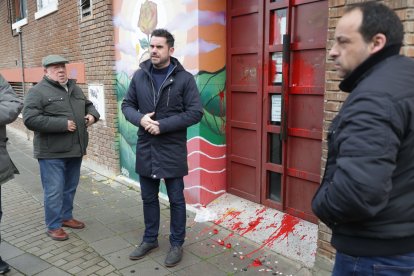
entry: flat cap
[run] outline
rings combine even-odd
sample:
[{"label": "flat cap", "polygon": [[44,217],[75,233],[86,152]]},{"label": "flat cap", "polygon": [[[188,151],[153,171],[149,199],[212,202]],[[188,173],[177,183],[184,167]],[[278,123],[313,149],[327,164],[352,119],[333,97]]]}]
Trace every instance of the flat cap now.
[{"label": "flat cap", "polygon": [[66,59],[58,55],[48,55],[42,59],[42,66],[45,67],[46,67],[53,64],[59,64],[63,63],[65,64],[70,62]]}]

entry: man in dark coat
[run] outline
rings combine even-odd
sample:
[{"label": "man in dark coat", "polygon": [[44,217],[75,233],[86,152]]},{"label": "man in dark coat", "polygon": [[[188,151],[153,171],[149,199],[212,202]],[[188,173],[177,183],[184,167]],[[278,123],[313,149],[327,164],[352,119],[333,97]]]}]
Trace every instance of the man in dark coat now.
[{"label": "man in dark coat", "polygon": [[[1,185],[5,183],[14,177],[14,174],[18,173],[18,171],[11,160],[6,147],[7,140],[6,129],[6,125],[16,120],[20,112],[23,107],[23,102],[14,92],[12,88],[6,80],[0,75],[0,222],[2,217],[1,198]],[[4,261],[0,258],[0,274],[3,274],[9,271],[9,265]]]},{"label": "man in dark coat", "polygon": [[185,237],[186,217],[186,211],[183,176],[188,173],[186,139],[187,128],[201,120],[203,111],[198,90],[193,75],[186,71],[176,58],[171,57],[174,51],[174,37],[163,28],[152,31],[150,45],[151,59],[140,64],[140,69],[136,71],[132,79],[126,96],[122,104],[122,111],[128,121],[138,127],[138,139],[136,151],[136,171],[139,175],[143,203],[145,226],[145,232],[141,244],[128,256],[133,260],[141,259],[151,250],[158,247],[158,235],[160,220],[160,210],[158,198],[160,179],[165,180],[171,210],[170,241],[171,247],[165,261],[165,266],[172,267],[179,263],[182,258],[182,246]]},{"label": "man in dark coat", "polygon": [[350,93],[330,127],[328,135],[328,156],[323,181],[312,202],[312,207],[315,214],[332,229],[332,245],[337,250],[333,275],[404,275],[411,276],[414,268],[414,61],[399,54],[404,34],[402,24],[396,13],[384,5],[374,1],[352,5],[338,22],[335,32],[335,40],[329,54],[333,59],[338,75],[344,79],[339,86],[341,90]]},{"label": "man in dark coat", "polygon": [[40,82],[30,89],[24,103],[23,116],[25,126],[29,129],[34,131],[34,157],[38,159],[44,195],[45,221],[47,228],[47,235],[53,239],[60,241],[68,239],[68,235],[61,227],[80,229],[85,227],[84,223],[73,218],[73,203],[80,176],[82,158],[86,153],[88,142],[88,127],[97,122],[100,116],[92,102],[87,99],[80,88],[73,79],[68,79],[66,66],[67,60],[59,55],[49,55],[42,60],[45,76]]}]

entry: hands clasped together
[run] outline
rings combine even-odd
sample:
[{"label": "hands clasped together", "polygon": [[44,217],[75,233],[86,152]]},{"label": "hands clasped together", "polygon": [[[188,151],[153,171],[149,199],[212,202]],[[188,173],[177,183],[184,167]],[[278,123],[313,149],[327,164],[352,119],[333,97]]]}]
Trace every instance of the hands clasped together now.
[{"label": "hands clasped together", "polygon": [[150,118],[156,113],[154,112],[150,112],[152,113],[148,113],[141,119],[140,123],[145,129],[147,131],[151,134],[153,135],[157,135],[160,134],[159,123],[158,121],[155,121]]},{"label": "hands clasped together", "polygon": [[[94,115],[88,114],[84,117],[85,119],[85,123],[86,127],[88,127],[94,123],[95,123],[95,117],[93,116]],[[67,126],[67,130],[71,132],[75,131],[77,127],[76,124],[73,120],[68,120]]]}]

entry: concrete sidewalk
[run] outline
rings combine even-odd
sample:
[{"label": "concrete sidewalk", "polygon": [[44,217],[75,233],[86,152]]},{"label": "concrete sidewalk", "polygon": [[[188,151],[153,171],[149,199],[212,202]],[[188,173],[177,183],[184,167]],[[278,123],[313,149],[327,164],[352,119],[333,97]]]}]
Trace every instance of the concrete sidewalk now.
[{"label": "concrete sidewalk", "polygon": [[[71,237],[65,241],[53,241],[45,233],[42,190],[37,160],[32,157],[32,143],[21,133],[8,128],[9,143],[8,148],[13,160],[21,172],[16,178],[2,186],[3,219],[0,226],[2,242],[0,246],[0,256],[10,264],[12,269],[7,275],[120,275],[255,275],[259,274],[270,275],[311,275],[311,270],[298,263],[290,260],[272,251],[264,251],[259,259],[248,258],[243,253],[252,251],[260,246],[245,238],[237,235],[211,222],[203,223],[194,222],[195,214],[188,212],[186,241],[184,245],[184,257],[180,264],[172,268],[166,268],[163,264],[169,245],[168,241],[170,216],[167,202],[162,201],[161,208],[160,247],[141,260],[135,261],[128,260],[128,255],[140,241],[144,230],[142,207],[139,190],[134,185],[105,177],[86,167],[82,167],[81,178],[75,200],[74,217],[87,223],[85,229],[77,230],[65,228]],[[222,239],[232,235],[231,249],[222,245]]]}]

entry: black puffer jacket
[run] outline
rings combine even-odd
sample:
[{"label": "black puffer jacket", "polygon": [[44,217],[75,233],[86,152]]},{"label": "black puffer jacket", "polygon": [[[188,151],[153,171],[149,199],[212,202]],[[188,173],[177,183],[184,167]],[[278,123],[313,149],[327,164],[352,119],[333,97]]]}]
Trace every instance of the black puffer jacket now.
[{"label": "black puffer jacket", "polygon": [[23,102],[14,92],[12,88],[8,82],[0,75],[0,185],[6,182],[14,177],[14,174],[18,173],[18,171],[11,160],[6,147],[7,140],[6,129],[6,125],[11,123],[16,120],[20,112],[23,107]]},{"label": "black puffer jacket", "polygon": [[[180,177],[188,174],[186,136],[188,127],[199,122],[203,116],[203,111],[198,90],[193,75],[186,71],[176,58],[171,57],[171,61],[173,68],[168,74],[164,84],[161,86],[158,98],[155,95],[154,87],[150,73],[151,61],[148,60],[140,64],[140,70],[136,71],[132,79],[126,96],[122,104],[122,111],[128,121],[138,127],[138,139],[136,151],[136,172],[140,175],[159,179],[164,178]],[[155,115],[151,118],[159,122],[160,135],[153,135],[147,132],[139,123],[144,115],[155,111]]]},{"label": "black puffer jacket", "polygon": [[315,214],[333,230],[332,245],[339,251],[354,256],[384,256],[414,252],[414,60],[398,55],[399,47],[393,46],[385,49],[371,57],[357,68],[340,86],[342,90],[351,93],[331,125],[328,136],[328,158],[324,177],[322,183],[313,200],[312,207]]},{"label": "black puffer jacket", "polygon": [[[57,82],[44,77],[39,83],[30,89],[24,103],[23,116],[25,126],[29,129],[34,131],[34,158],[61,158],[80,157],[86,154],[86,150],[89,138],[84,118],[86,114],[90,114],[94,116],[97,122],[100,116],[93,103],[86,98],[79,86],[77,86],[74,80],[68,80],[68,92]],[[73,133],[67,130],[68,119],[75,121],[77,128]]]}]

